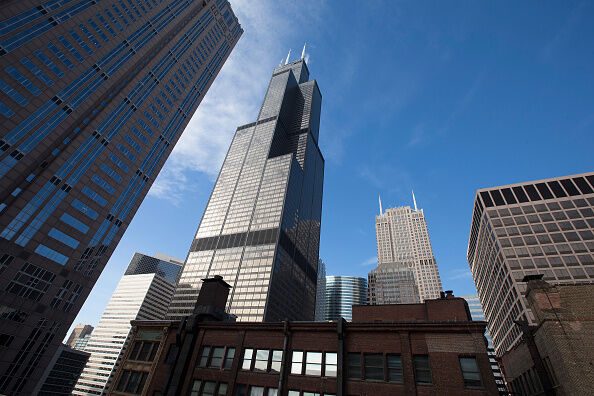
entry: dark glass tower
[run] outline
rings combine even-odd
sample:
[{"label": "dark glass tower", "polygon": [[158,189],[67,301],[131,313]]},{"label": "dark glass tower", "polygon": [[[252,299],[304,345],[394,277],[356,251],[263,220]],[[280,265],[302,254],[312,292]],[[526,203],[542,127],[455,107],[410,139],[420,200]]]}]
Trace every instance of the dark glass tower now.
[{"label": "dark glass tower", "polygon": [[9,0],[0,2],[0,219],[0,312],[10,312],[7,320],[0,320],[0,394],[30,394],[39,376],[50,360],[133,216],[181,134],[242,32],[228,2],[224,0]]},{"label": "dark glass tower", "polygon": [[226,310],[245,321],[314,320],[321,215],[324,160],[318,146],[321,95],[315,80],[309,81],[309,73],[304,59],[275,68],[257,121],[238,128],[226,157],[188,255],[169,313],[169,318],[179,318],[192,312],[200,289],[201,279],[221,275],[232,287]]}]

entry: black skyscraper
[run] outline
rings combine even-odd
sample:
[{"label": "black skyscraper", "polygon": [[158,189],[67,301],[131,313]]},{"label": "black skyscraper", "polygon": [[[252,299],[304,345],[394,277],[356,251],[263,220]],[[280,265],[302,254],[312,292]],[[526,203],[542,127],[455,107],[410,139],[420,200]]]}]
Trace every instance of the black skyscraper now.
[{"label": "black skyscraper", "polygon": [[187,258],[175,295],[169,310],[169,317],[178,318],[191,313],[203,278],[221,275],[232,287],[227,306],[227,311],[244,321],[314,320],[322,199],[324,160],[318,146],[321,95],[315,80],[309,81],[309,71],[303,59],[275,68],[257,122],[239,127],[232,142]]}]

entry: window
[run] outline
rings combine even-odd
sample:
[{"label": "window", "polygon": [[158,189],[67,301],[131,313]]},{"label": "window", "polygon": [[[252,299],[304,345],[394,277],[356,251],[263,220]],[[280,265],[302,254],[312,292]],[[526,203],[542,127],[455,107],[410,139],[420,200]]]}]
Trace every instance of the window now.
[{"label": "window", "polygon": [[306,352],[306,365],[305,374],[308,375],[321,376],[322,368],[322,352]]},{"label": "window", "polygon": [[303,361],[303,356],[304,352],[302,351],[293,351],[292,356],[291,374],[300,374],[302,373]]},{"label": "window", "polygon": [[388,354],[386,357],[387,361],[388,379],[389,382],[403,382],[403,374],[401,356],[399,355],[392,355]]},{"label": "window", "polygon": [[347,379],[354,379],[358,380],[362,378],[361,373],[361,357],[360,353],[347,353]]},{"label": "window", "polygon": [[369,354],[365,353],[364,356],[364,360],[365,380],[384,380],[383,369],[383,359],[382,354]]},{"label": "window", "polygon": [[199,362],[199,367],[205,367],[207,366],[208,358],[210,354],[211,347],[209,346],[203,346]]},{"label": "window", "polygon": [[324,376],[329,377],[336,377],[337,375],[337,354],[334,352],[326,352],[325,355],[325,367]]},{"label": "window", "polygon": [[254,366],[254,370],[258,371],[262,371],[266,372],[268,367],[269,351],[267,350],[256,350],[256,358]]},{"label": "window", "polygon": [[148,374],[149,373],[144,372],[140,372],[134,371],[124,370],[117,385],[116,390],[127,393],[136,394],[141,394],[143,390]]},{"label": "window", "polygon": [[227,348],[227,349],[223,365],[223,368],[228,369],[232,367],[233,362],[235,355],[235,348]]},{"label": "window", "polygon": [[128,359],[130,360],[145,361],[153,361],[159,346],[159,343],[155,342],[139,341],[135,341],[133,348]]},{"label": "window", "polygon": [[417,384],[432,384],[431,370],[430,367],[429,356],[425,355],[417,355],[413,357],[414,365],[415,379]]},{"label": "window", "polygon": [[270,371],[275,372],[280,372],[282,361],[283,352],[279,350],[274,350],[273,352],[272,350],[271,362]]},{"label": "window", "polygon": [[252,349],[245,349],[244,354],[243,362],[242,365],[242,369],[246,370],[250,370],[251,368],[251,364],[254,350]]},{"label": "window", "polygon": [[190,396],[224,396],[227,392],[228,384],[223,382],[218,383],[211,381],[205,381],[204,383],[200,380],[194,380],[193,384],[191,389]]},{"label": "window", "polygon": [[212,354],[210,358],[208,366],[213,367],[220,368],[222,364],[224,351],[224,347],[214,347],[212,350]]},{"label": "window", "polygon": [[475,357],[460,357],[459,360],[465,387],[480,387],[482,386],[480,374]]}]

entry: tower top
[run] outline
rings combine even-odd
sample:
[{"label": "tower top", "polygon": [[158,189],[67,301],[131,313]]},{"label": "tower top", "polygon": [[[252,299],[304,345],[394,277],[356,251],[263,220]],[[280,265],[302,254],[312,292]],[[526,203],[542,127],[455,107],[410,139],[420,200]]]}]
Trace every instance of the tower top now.
[{"label": "tower top", "polygon": [[285,65],[289,63],[290,53],[291,55],[291,49],[290,49],[287,56],[285,61]]},{"label": "tower top", "polygon": [[380,214],[381,216],[383,213],[381,199],[381,195],[378,195],[379,202]]},{"label": "tower top", "polygon": [[305,42],[302,50],[301,58],[299,59],[304,59],[305,56],[306,44]]},{"label": "tower top", "polygon": [[412,191],[412,194],[414,206],[414,210],[416,211],[418,210],[417,207],[416,199],[414,193],[414,191]]}]

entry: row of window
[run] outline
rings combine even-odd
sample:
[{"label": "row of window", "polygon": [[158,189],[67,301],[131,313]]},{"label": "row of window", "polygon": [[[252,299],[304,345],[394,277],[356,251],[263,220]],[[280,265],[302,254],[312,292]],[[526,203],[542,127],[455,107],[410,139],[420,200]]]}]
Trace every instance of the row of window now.
[{"label": "row of window", "polygon": [[116,387],[116,391],[128,393],[133,394],[141,394],[148,376],[148,372],[142,372],[127,370],[123,370],[119,381]]}]

